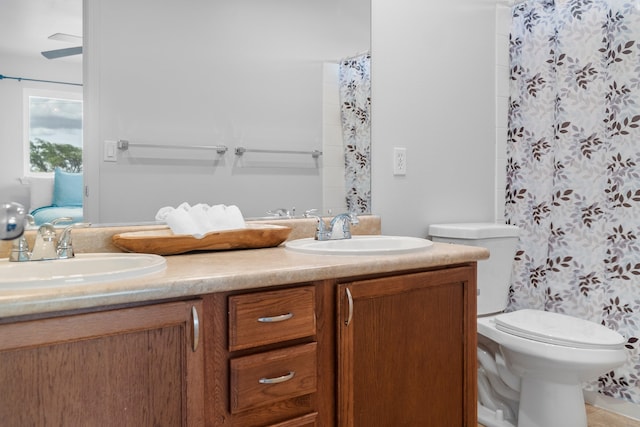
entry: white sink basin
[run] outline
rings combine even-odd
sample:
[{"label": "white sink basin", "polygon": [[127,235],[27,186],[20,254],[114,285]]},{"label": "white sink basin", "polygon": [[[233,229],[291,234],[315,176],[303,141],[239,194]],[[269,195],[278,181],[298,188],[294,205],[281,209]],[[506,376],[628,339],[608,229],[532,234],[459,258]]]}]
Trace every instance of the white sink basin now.
[{"label": "white sink basin", "polygon": [[433,244],[430,240],[413,237],[401,236],[373,235],[362,235],[360,236],[354,236],[350,239],[320,241],[310,238],[292,240],[285,243],[287,249],[299,252],[313,254],[342,255],[381,255],[404,254],[423,250]]},{"label": "white sink basin", "polygon": [[0,289],[17,289],[38,288],[89,284],[101,282],[130,279],[162,271],[166,268],[166,260],[159,255],[126,253],[97,253],[93,254],[76,254],[75,258],[59,260],[51,260],[20,262],[9,262],[7,258],[0,260]]}]

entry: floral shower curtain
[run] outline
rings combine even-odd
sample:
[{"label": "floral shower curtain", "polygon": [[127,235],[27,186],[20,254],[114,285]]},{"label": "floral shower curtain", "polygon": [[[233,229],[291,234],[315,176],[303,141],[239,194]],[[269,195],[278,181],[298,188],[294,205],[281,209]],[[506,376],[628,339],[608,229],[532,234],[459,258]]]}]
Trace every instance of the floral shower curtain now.
[{"label": "floral shower curtain", "polygon": [[345,183],[347,208],[349,212],[362,213],[370,213],[371,203],[370,164],[370,123],[371,101],[370,54],[366,54],[342,60],[339,67],[339,74],[341,117],[345,156]]},{"label": "floral shower curtain", "polygon": [[598,322],[625,336],[628,359],[625,365],[602,376],[587,387],[605,395],[640,404],[640,367],[638,338],[640,334],[640,52],[640,14],[638,1],[608,0],[530,0],[513,7],[510,43],[511,78],[507,159],[507,221],[521,228],[521,239],[514,266],[509,302],[510,309],[534,308],[563,313]]}]

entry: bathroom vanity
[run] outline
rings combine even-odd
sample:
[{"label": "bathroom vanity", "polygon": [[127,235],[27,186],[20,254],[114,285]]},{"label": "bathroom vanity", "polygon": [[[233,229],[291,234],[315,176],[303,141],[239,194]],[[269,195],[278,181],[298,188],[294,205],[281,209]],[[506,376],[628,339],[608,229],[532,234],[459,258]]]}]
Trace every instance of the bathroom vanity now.
[{"label": "bathroom vanity", "polygon": [[0,291],[0,419],[12,425],[64,425],[80,419],[83,425],[293,426],[476,426],[476,261],[489,257],[486,249],[437,243],[426,250],[401,255],[360,256],[309,255],[278,248],[191,254],[167,257],[166,271],[127,281],[97,284],[87,288],[39,289],[21,293]]}]

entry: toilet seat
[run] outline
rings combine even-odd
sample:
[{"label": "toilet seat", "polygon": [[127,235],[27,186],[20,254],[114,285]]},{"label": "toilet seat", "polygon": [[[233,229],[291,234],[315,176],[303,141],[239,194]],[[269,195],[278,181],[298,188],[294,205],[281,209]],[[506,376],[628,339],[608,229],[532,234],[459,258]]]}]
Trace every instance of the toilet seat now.
[{"label": "toilet seat", "polygon": [[624,338],[616,332],[594,322],[557,313],[538,310],[524,309],[495,316],[495,326],[499,331],[527,339],[562,346],[587,349],[621,349],[625,342]]}]

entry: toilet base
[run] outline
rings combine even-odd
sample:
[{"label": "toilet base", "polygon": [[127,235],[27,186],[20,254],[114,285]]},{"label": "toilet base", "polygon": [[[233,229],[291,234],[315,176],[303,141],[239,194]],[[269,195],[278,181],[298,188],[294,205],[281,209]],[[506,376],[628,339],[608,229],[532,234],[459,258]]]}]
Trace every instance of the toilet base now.
[{"label": "toilet base", "polygon": [[583,394],[580,383],[571,384],[553,383],[546,381],[540,381],[535,378],[524,376],[521,383],[521,395],[518,419],[518,427],[587,427],[587,420]]},{"label": "toilet base", "polygon": [[478,401],[478,422],[486,427],[516,427],[515,425],[508,421],[503,418],[503,414],[499,411],[494,411],[484,406]]}]

